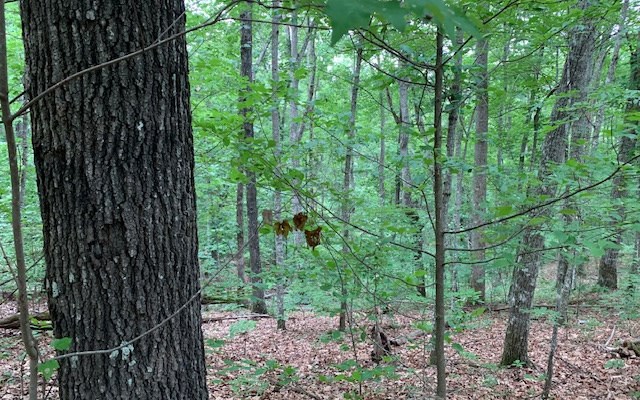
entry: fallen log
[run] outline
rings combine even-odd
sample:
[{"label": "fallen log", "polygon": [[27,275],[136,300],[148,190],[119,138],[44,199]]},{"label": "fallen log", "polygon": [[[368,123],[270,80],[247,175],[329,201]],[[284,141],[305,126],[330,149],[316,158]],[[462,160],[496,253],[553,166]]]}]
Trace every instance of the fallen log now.
[{"label": "fallen log", "polygon": [[[49,312],[43,312],[30,315],[31,325],[32,329],[39,330],[52,330],[50,315]],[[203,323],[216,322],[227,320],[249,319],[253,320],[267,318],[273,318],[269,315],[265,314],[248,314],[244,315],[231,316],[217,317],[213,317],[203,318]],[[19,320],[20,314],[17,313],[10,316],[0,319],[0,329],[10,329],[15,330],[20,329],[20,324]]]},{"label": "fallen log", "polygon": [[267,314],[247,314],[243,315],[230,316],[216,317],[211,317],[203,318],[202,322],[204,323],[224,321],[225,320],[233,320],[246,319],[253,320],[267,318],[272,318],[272,316]]},{"label": "fallen log", "polygon": [[608,347],[607,350],[612,353],[617,354],[621,358],[633,358],[640,357],[640,337],[635,339],[628,339],[623,341],[621,345],[616,348],[612,348]]},{"label": "fallen log", "polygon": [[[31,325],[32,329],[41,330],[50,330],[51,328],[50,317],[49,312],[44,312],[40,313],[31,314],[30,317]],[[17,313],[0,320],[0,328],[9,329],[20,329],[20,315],[21,314]]]}]

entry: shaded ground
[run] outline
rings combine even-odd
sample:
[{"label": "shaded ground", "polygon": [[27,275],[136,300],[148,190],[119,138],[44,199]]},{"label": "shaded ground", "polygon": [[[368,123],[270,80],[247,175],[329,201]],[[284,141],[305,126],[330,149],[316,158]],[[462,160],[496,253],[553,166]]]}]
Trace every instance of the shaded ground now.
[{"label": "shaded ground", "polygon": [[[394,359],[378,367],[369,360],[372,347],[367,334],[368,321],[364,315],[355,315],[354,320],[363,326],[341,337],[330,332],[337,324],[337,318],[318,316],[310,312],[297,312],[292,315],[286,332],[276,332],[274,319],[260,319],[255,321],[228,319],[205,323],[203,327],[207,341],[207,359],[211,399],[343,399],[347,393],[359,394],[366,399],[430,399],[435,386],[435,368],[426,365],[428,335],[392,348]],[[581,312],[578,316],[573,315],[569,326],[561,330],[559,350],[555,365],[553,396],[558,399],[640,399],[640,358],[619,359],[605,350],[605,343],[613,346],[622,340],[640,334],[640,321],[620,321],[615,316]],[[551,325],[543,320],[533,321],[530,348],[531,358],[539,369],[519,368],[498,369],[506,313],[478,317],[461,332],[451,332],[452,342],[462,346],[448,346],[448,391],[450,399],[526,399],[539,397],[544,384],[543,377],[551,332]],[[0,330],[0,399],[21,399],[21,387],[26,387],[26,365],[23,361],[21,342],[17,331]],[[394,340],[414,336],[418,332],[409,316],[395,316],[384,321],[385,332]],[[205,312],[205,317],[233,317],[244,313]],[[14,312],[14,304],[0,306],[0,318]],[[49,399],[56,399],[55,389],[50,389]],[[44,332],[41,343],[48,341]],[[353,367],[357,362],[362,368]]]}]

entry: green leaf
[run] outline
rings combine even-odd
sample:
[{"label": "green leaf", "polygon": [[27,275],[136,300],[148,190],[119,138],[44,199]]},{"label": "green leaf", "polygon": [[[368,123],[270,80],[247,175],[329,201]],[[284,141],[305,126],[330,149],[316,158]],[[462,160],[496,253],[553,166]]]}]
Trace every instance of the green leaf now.
[{"label": "green leaf", "polygon": [[351,29],[364,27],[368,26],[371,14],[372,14],[371,8],[377,2],[370,0],[355,1],[335,0],[328,0],[325,9],[325,14],[329,17],[332,30],[331,45],[335,45],[338,41],[343,36]]},{"label": "green leaf", "polygon": [[56,339],[52,340],[51,344],[54,349],[60,351],[64,351],[69,349],[73,340],[69,337],[62,337],[64,338]]},{"label": "green leaf", "polygon": [[53,374],[58,370],[59,366],[58,360],[52,359],[38,365],[38,370],[43,376],[46,381],[50,380]]},{"label": "green leaf", "polygon": [[513,214],[514,207],[511,205],[508,205],[504,206],[496,207],[495,212],[496,217],[502,217],[507,216]]},{"label": "green leaf", "polygon": [[225,342],[224,340],[218,339],[210,339],[206,341],[207,346],[208,346],[214,349],[217,348],[224,346]]}]

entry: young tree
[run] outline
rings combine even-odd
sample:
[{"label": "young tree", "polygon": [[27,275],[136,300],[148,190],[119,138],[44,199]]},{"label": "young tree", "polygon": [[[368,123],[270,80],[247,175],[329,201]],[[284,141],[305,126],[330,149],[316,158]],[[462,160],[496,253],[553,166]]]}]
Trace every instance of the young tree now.
[{"label": "young tree", "polygon": [[[352,213],[352,204],[351,195],[354,185],[353,179],[354,157],[353,143],[356,137],[356,119],[358,95],[362,62],[363,58],[363,48],[359,39],[356,42],[356,54],[352,78],[350,110],[349,125],[349,129],[347,135],[347,144],[344,168],[343,183],[344,198],[341,208],[341,217],[345,225],[342,231],[343,244],[342,251],[345,255],[345,261],[351,250],[348,241],[350,237],[349,233],[350,231],[347,225],[350,221]],[[346,327],[348,311],[347,308],[347,296],[346,281],[343,273],[342,277],[341,304],[339,319],[339,330],[344,331]]]},{"label": "young tree", "polygon": [[[473,176],[473,219],[474,225],[481,225],[484,221],[487,192],[487,163],[488,143],[487,138],[489,122],[488,93],[488,61],[489,47],[487,38],[483,37],[478,39],[476,47],[477,54],[476,62],[479,69],[476,93],[476,132],[475,155],[475,164]],[[484,264],[473,264],[470,283],[471,288],[478,293],[480,302],[485,300],[485,275]],[[482,229],[471,230],[471,246],[478,260],[484,260],[485,251],[481,249],[485,246]]]},{"label": "young tree", "polygon": [[[249,166],[246,170],[248,181],[246,187],[247,218],[249,257],[251,275],[250,279],[252,288],[251,310],[262,315],[267,313],[262,282],[261,271],[262,273],[260,254],[257,194],[256,182],[257,184],[256,172]],[[253,39],[251,3],[248,3],[248,9],[241,14],[241,36],[240,41],[241,75],[247,81],[241,91],[240,100],[240,113],[243,118],[243,127],[244,139],[248,141],[249,146],[253,146],[254,130],[250,107],[246,105],[248,95],[251,90],[250,86],[253,81],[253,63],[252,59],[253,49]]]},{"label": "young tree", "polygon": [[[272,91],[272,109],[271,113],[272,123],[272,137],[275,143],[275,150],[276,162],[279,162],[281,154],[280,111],[278,105],[278,94],[280,78],[279,69],[279,28],[280,16],[279,12],[280,0],[274,0],[272,4],[274,8],[272,18],[271,43],[271,67]],[[277,329],[283,330],[286,329],[284,298],[285,293],[285,277],[281,276],[276,287],[277,319]],[[285,244],[283,235],[276,234],[274,240],[275,268],[284,268]],[[275,221],[281,221],[282,217],[282,194],[280,188],[275,188],[274,193],[274,213]]]},{"label": "young tree", "polygon": [[[186,44],[183,36],[127,60],[83,74],[39,98],[50,87],[77,72],[117,58],[150,45],[167,36],[183,31],[185,24],[183,0],[168,0],[161,4],[128,0],[92,3],[76,0],[54,1],[23,0],[21,6],[27,70],[26,89],[32,104],[33,145],[43,225],[47,291],[55,338],[71,337],[71,350],[88,352],[125,345],[121,350],[62,358],[58,375],[60,399],[207,399],[199,294],[199,272],[194,185],[194,161]],[[134,342],[128,342],[144,333],[148,333]],[[165,320],[155,331],[147,332]]]}]

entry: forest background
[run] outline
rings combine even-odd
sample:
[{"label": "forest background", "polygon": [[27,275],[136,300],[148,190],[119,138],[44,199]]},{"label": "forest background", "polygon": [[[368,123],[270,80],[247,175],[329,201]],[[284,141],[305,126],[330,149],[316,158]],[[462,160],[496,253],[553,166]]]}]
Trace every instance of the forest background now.
[{"label": "forest background", "polygon": [[[640,224],[637,134],[640,118],[639,5],[633,2],[511,1],[448,5],[437,0],[340,2],[330,0],[324,4],[303,1],[262,3],[254,2],[187,1],[187,29],[199,26],[187,35],[193,125],[199,257],[203,302],[225,303],[227,311],[247,305],[257,315],[274,315],[279,329],[292,326],[287,318],[304,308],[336,319],[334,340],[342,339],[340,332],[357,330],[360,341],[371,344],[374,361],[389,362],[385,314],[414,316],[409,325],[426,335],[421,340],[438,369],[436,394],[444,396],[445,345],[464,355],[465,348],[451,340],[451,331],[468,329],[487,311],[504,308],[508,313],[500,365],[531,366],[527,345],[531,317],[544,318],[552,329],[546,377],[550,388],[559,329],[567,322],[569,304],[599,307],[623,321],[637,321],[640,308]],[[34,301],[41,297],[45,273],[41,217],[31,145],[31,124],[28,113],[15,118],[29,294]],[[0,290],[11,300],[17,288],[13,273],[12,200],[7,141],[0,141],[0,236],[5,263],[0,266]],[[25,58],[18,3],[6,3],[9,96],[19,108],[24,101]],[[392,374],[382,367],[346,363],[351,383]],[[353,371],[378,371],[359,379]],[[252,328],[243,322],[234,329]]]}]

